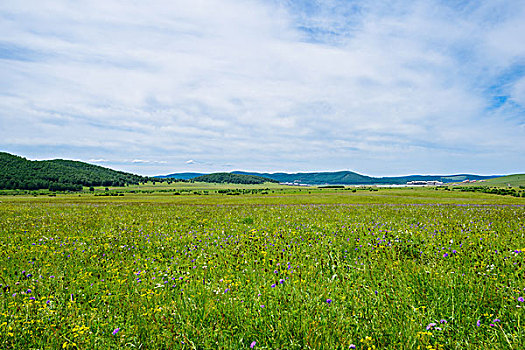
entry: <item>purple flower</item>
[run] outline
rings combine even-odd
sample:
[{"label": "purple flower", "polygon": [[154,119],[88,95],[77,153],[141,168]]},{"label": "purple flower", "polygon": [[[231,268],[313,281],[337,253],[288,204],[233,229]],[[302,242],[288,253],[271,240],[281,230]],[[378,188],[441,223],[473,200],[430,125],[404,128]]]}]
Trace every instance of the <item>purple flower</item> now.
[{"label": "purple flower", "polygon": [[114,335],[116,335],[120,330],[120,328],[116,328],[112,333]]},{"label": "purple flower", "polygon": [[331,304],[332,300],[333,299],[328,299],[325,301],[329,304]]},{"label": "purple flower", "polygon": [[495,327],[495,324],[492,323],[488,325],[491,327]]},{"label": "purple flower", "polygon": [[32,291],[33,290],[29,289],[25,292],[28,294],[32,293]]},{"label": "purple flower", "polygon": [[276,286],[276,284],[273,284],[272,283],[271,288],[275,288]]},{"label": "purple flower", "polygon": [[494,319],[493,323],[494,322],[501,322],[501,320],[499,319]]},{"label": "purple flower", "polygon": [[264,305],[260,305],[261,308],[264,308],[266,306]]},{"label": "purple flower", "polygon": [[426,330],[429,330],[436,326],[436,323],[429,323],[426,328]]},{"label": "purple flower", "polygon": [[354,344],[350,344],[349,348],[352,349],[356,349],[356,345]]},{"label": "purple flower", "polygon": [[250,344],[250,348],[254,348],[256,344],[256,341],[254,341]]},{"label": "purple flower", "polygon": [[452,250],[452,253],[456,254],[458,252],[456,250]]},{"label": "purple flower", "polygon": [[525,300],[523,297],[518,297],[517,301],[518,300],[520,302],[524,302]]},{"label": "purple flower", "polygon": [[280,279],[279,282],[281,284],[283,284],[285,282],[284,279]]},{"label": "purple flower", "polygon": [[441,319],[440,322],[441,324],[445,324],[448,323],[445,319]]},{"label": "purple flower", "polygon": [[478,328],[479,326],[480,328],[481,323],[480,320],[477,320],[476,324]]},{"label": "purple flower", "polygon": [[448,257],[448,253],[444,253],[443,256],[444,258]]}]

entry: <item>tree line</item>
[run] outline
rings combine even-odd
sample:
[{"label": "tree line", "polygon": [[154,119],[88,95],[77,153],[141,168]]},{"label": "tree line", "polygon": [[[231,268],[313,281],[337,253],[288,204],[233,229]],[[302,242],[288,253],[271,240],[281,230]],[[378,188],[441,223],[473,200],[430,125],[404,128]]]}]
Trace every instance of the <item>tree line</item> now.
[{"label": "tree line", "polygon": [[30,161],[22,157],[3,152],[0,152],[0,189],[12,190],[16,189],[31,190],[49,189],[51,191],[80,191],[84,186],[88,187],[93,186],[122,186],[142,183],[152,180],[159,182],[164,181],[161,179],[156,179],[110,169],[82,162],[67,160]]}]

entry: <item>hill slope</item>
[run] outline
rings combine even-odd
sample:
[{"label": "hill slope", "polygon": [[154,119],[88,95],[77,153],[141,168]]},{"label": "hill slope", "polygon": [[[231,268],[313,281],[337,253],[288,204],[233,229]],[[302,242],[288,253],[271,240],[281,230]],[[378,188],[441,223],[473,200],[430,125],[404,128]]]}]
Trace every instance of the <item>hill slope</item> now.
[{"label": "hill slope", "polygon": [[[301,183],[315,185],[331,184],[348,185],[362,185],[385,184],[405,184],[409,181],[440,181],[444,183],[459,182],[466,180],[484,180],[494,178],[500,176],[484,176],[468,174],[444,175],[413,175],[394,177],[374,177],[363,175],[350,171],[324,172],[294,173],[262,173],[254,172],[234,171],[229,174],[246,175],[250,175],[262,177],[275,180],[282,183]],[[208,174],[196,173],[176,173],[168,175],[162,176],[157,176],[157,178],[192,179]]]},{"label": "hill slope", "polygon": [[21,157],[0,151],[0,189],[18,189],[35,190],[39,189],[62,190],[81,190],[83,186],[123,186],[126,184],[137,184],[140,182],[148,181],[146,177],[118,171],[82,162],[67,160],[61,160],[31,161]]},{"label": "hill slope", "polygon": [[273,179],[282,182],[289,182],[287,183],[297,182],[315,185],[326,184],[357,185],[388,184],[405,184],[409,181],[440,181],[446,183],[462,181],[466,179],[475,180],[488,179],[496,176],[484,176],[464,174],[456,175],[414,175],[395,177],[372,177],[349,171],[327,172],[301,173],[260,173],[235,171],[234,174],[243,174],[261,176]]},{"label": "hill slope", "polygon": [[204,175],[191,179],[198,182],[221,183],[246,184],[261,184],[267,182],[278,182],[278,181],[271,179],[263,177],[251,175],[236,174],[228,173],[214,173],[212,174]]},{"label": "hill slope", "polygon": [[155,176],[155,178],[165,179],[169,179],[184,180],[189,180],[200,176],[207,175],[209,174],[201,173],[189,172],[185,172],[183,173],[177,173],[166,175]]},{"label": "hill slope", "polygon": [[[513,187],[525,186],[525,174],[514,174],[516,175],[511,175],[490,179],[483,183],[482,184],[482,185],[489,186],[507,186],[509,185]],[[479,183],[476,185],[480,185]]]}]

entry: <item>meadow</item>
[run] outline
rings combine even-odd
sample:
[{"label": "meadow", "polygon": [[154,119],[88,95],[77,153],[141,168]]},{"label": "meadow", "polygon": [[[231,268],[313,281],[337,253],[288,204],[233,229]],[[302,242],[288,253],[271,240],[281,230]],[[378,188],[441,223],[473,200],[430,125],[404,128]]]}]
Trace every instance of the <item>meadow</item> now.
[{"label": "meadow", "polygon": [[0,196],[0,349],[241,349],[525,349],[524,315],[525,298],[525,199],[480,193],[468,193],[430,189],[361,189],[357,191],[330,189],[295,189],[276,186],[248,193],[257,187],[236,187],[247,191],[237,195],[220,194],[210,185],[178,184],[178,196],[171,192],[138,193],[139,188],[127,189],[122,196],[97,196],[89,193],[49,196]]}]

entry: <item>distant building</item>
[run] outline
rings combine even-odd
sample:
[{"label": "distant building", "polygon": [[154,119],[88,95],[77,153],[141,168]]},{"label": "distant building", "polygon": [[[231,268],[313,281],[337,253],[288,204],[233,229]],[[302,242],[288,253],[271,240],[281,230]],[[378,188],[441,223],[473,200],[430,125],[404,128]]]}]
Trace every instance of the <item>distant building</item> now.
[{"label": "distant building", "polygon": [[432,181],[411,181],[407,182],[407,185],[410,186],[439,186],[443,185],[443,182],[431,180]]}]

